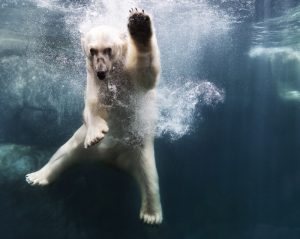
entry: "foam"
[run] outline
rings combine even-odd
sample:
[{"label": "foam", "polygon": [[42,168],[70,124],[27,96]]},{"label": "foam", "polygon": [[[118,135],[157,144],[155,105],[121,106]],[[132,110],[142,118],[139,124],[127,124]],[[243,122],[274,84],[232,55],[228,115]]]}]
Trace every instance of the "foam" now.
[{"label": "foam", "polygon": [[[206,105],[213,106],[219,103],[223,102],[225,95],[224,91],[219,89],[212,83],[204,80],[202,81],[195,79],[178,78],[171,84],[162,84],[158,90],[158,104],[159,114],[157,132],[156,132],[158,136],[168,136],[173,140],[179,139],[183,136],[192,132],[194,120],[201,120],[201,113],[197,107],[197,105]],[[198,110],[198,114],[196,114],[196,110]]]}]

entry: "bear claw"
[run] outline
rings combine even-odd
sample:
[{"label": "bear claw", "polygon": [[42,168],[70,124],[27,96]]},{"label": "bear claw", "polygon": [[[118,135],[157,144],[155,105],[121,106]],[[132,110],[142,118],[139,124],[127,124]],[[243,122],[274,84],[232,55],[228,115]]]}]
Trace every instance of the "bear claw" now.
[{"label": "bear claw", "polygon": [[101,121],[101,123],[97,125],[93,125],[89,126],[86,137],[84,143],[84,148],[87,148],[96,144],[100,142],[104,137],[107,132],[108,134],[109,129],[105,121]]},{"label": "bear claw", "polygon": [[162,213],[155,213],[151,214],[142,212],[140,214],[140,218],[144,223],[152,225],[158,225],[162,223],[163,218],[161,214]]}]

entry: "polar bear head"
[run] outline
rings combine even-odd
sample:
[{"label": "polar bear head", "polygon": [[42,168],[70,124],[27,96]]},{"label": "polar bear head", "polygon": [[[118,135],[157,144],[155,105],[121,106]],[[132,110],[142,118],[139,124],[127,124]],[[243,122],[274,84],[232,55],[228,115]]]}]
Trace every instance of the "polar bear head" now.
[{"label": "polar bear head", "polygon": [[108,77],[115,65],[121,61],[124,49],[124,35],[121,34],[116,30],[110,27],[105,26],[101,26],[92,29],[84,35],[81,40],[83,50],[87,58],[88,62],[95,74],[99,80],[103,80]]}]

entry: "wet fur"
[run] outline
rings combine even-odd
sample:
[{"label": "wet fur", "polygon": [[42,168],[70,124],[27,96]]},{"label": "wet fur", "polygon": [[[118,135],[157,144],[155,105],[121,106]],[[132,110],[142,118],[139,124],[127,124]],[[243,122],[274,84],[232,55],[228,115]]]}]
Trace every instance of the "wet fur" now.
[{"label": "wet fur", "polygon": [[[44,186],[55,181],[63,171],[76,163],[101,161],[118,166],[126,171],[136,179],[141,191],[141,202],[140,218],[146,223],[159,225],[162,221],[162,213],[160,201],[158,178],[155,162],[154,147],[155,118],[151,115],[154,111],[147,112],[144,108],[155,107],[155,88],[160,68],[159,52],[150,16],[141,11],[131,9],[128,21],[128,34],[124,35],[109,27],[104,26],[92,29],[82,39],[82,46],[86,56],[87,83],[85,96],[84,123],[64,145],[60,147],[43,168],[36,172],[27,175],[26,179],[29,184],[34,185]],[[99,71],[105,70],[105,79],[100,79],[103,75],[99,78]],[[110,54],[105,54],[108,48],[112,49]]]}]

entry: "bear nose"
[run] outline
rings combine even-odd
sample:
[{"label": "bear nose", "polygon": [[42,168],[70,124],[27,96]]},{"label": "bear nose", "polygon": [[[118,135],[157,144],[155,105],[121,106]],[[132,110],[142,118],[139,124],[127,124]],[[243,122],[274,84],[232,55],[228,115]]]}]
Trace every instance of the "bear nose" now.
[{"label": "bear nose", "polygon": [[97,76],[100,80],[104,80],[106,76],[106,71],[99,71],[98,73],[97,71]]}]

